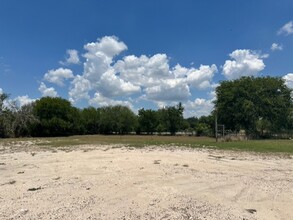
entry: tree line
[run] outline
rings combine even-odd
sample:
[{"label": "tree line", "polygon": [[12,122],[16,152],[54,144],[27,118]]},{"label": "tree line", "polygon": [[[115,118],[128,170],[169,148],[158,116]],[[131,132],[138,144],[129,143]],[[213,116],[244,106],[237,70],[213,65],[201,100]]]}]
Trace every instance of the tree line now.
[{"label": "tree line", "polygon": [[0,137],[44,137],[78,135],[89,134],[127,134],[131,133],[142,134],[166,134],[175,135],[177,131],[187,132],[191,134],[210,136],[215,135],[215,120],[217,117],[219,123],[224,125],[227,130],[238,132],[244,130],[246,134],[255,137],[268,137],[279,132],[292,132],[293,128],[293,115],[292,90],[287,87],[281,78],[269,77],[244,77],[237,80],[221,82],[216,91],[215,109],[209,116],[183,118],[183,113],[184,109],[181,103],[156,110],[148,109],[140,109],[137,115],[129,108],[121,105],[100,107],[100,108],[89,107],[81,109],[74,107],[68,100],[57,97],[44,97],[32,103],[19,107],[15,103],[8,100],[9,95],[5,93],[0,94]]},{"label": "tree line", "polygon": [[183,117],[183,108],[180,102],[177,106],[166,107],[158,110],[144,109],[140,109],[137,116],[129,107],[118,105],[101,107],[99,108],[89,107],[81,109],[75,107],[68,101],[59,97],[44,97],[30,104],[18,108],[14,102],[4,105],[5,100],[7,100],[8,95],[3,93],[0,99],[0,137],[48,137],[91,134],[127,134],[131,133],[142,134],[150,134],[167,132],[172,135],[179,131],[187,128],[186,120]]}]

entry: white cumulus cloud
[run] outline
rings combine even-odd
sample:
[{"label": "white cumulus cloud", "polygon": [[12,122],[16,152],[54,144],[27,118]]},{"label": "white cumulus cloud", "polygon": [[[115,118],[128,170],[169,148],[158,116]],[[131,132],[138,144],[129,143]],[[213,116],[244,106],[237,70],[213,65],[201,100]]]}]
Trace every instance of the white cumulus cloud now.
[{"label": "white cumulus cloud", "polygon": [[78,51],[73,49],[70,49],[66,51],[67,57],[66,56],[66,60],[65,62],[61,61],[60,62],[61,65],[79,64],[80,63],[79,54],[78,56]]},{"label": "white cumulus cloud", "polygon": [[114,67],[117,72],[119,73],[121,78],[129,81],[136,85],[140,86],[145,93],[144,98],[158,102],[185,100],[190,96],[190,87],[193,87],[197,89],[205,89],[209,87],[215,72],[217,72],[217,68],[216,65],[209,66],[201,65],[199,69],[183,67],[179,64],[172,68],[170,67],[168,58],[166,54],[156,54],[150,57],[143,55],[139,57],[132,55],[124,57],[122,60],[117,61]]},{"label": "white cumulus cloud", "polygon": [[57,97],[58,95],[54,88],[53,87],[49,87],[49,89],[42,81],[39,87],[39,90],[41,93],[43,97],[49,96],[50,97]]},{"label": "white cumulus cloud", "polygon": [[271,50],[274,51],[280,50],[279,51],[283,50],[283,45],[277,44],[278,43],[273,43],[271,46]]},{"label": "white cumulus cloud", "polygon": [[100,107],[105,106],[120,105],[127,106],[132,109],[133,109],[133,106],[131,102],[127,101],[120,100],[116,100],[105,97],[101,94],[97,92],[96,91],[93,98],[89,100],[89,104],[93,106]]},{"label": "white cumulus cloud", "polygon": [[124,57],[123,60],[118,60],[114,66],[115,70],[120,73],[120,77],[125,80],[135,83],[137,85],[146,87],[149,86],[153,86],[160,83],[164,79],[168,79],[173,76],[170,73],[169,61],[166,54],[156,54],[150,57],[143,55],[139,57],[132,55]]},{"label": "white cumulus cloud", "polygon": [[102,38],[97,40],[97,42],[93,43],[89,43],[84,46],[84,47],[88,52],[89,56],[91,53],[92,55],[95,54],[95,55],[99,54],[103,54],[108,57],[110,58],[121,53],[122,51],[127,50],[127,46],[115,36],[106,36]]},{"label": "white cumulus cloud", "polygon": [[283,35],[282,34],[287,36],[288,35],[293,34],[293,21],[290,21],[287,23],[281,28],[280,29],[278,32],[279,35]]},{"label": "white cumulus cloud", "polygon": [[30,97],[27,95],[23,96],[19,96],[14,99],[14,100],[18,105],[18,106],[22,107],[21,106],[29,104],[37,100],[35,99],[28,98]]},{"label": "white cumulus cloud", "polygon": [[211,82],[215,73],[218,71],[216,65],[214,65],[214,64],[210,66],[206,65],[201,65],[199,69],[192,68],[187,71],[187,82],[192,86],[199,89],[205,89],[211,86]]},{"label": "white cumulus cloud", "polygon": [[188,86],[183,80],[177,79],[168,79],[170,80],[166,80],[162,81],[159,85],[152,86],[145,89],[146,95],[145,94],[146,99],[154,101],[164,102],[165,101],[183,101],[187,99],[191,94]]},{"label": "white cumulus cloud", "polygon": [[183,67],[179,64],[177,64],[172,70],[173,73],[176,78],[182,78],[186,77],[189,70],[188,68],[184,67]]},{"label": "white cumulus cloud", "polygon": [[103,73],[107,72],[107,71],[111,66],[114,57],[119,54],[123,51],[127,49],[127,46],[116,37],[114,36],[107,36],[100,39],[98,39],[98,41],[93,43],[89,43],[84,46],[84,48],[87,52],[83,55],[86,59],[85,63],[84,64],[84,74],[83,72],[84,77],[88,79],[94,83],[98,81]]},{"label": "white cumulus cloud", "polygon": [[184,117],[193,117],[191,116],[199,117],[205,115],[209,115],[211,112],[214,106],[214,105],[212,102],[212,100],[196,98],[194,101],[187,101],[184,105],[184,109],[185,109],[184,113]]},{"label": "white cumulus cloud", "polygon": [[74,77],[72,71],[73,70],[63,68],[59,68],[55,70],[52,70],[54,69],[48,71],[44,76],[44,80],[45,80],[52,83],[56,84],[60,86],[64,86],[64,80],[73,78]]},{"label": "white cumulus cloud", "polygon": [[83,76],[77,75],[71,83],[71,87],[69,91],[70,102],[74,103],[79,100],[84,99],[90,99],[89,92],[91,89],[91,83],[87,78],[86,80]]},{"label": "white cumulus cloud", "polygon": [[285,80],[285,84],[291,89],[293,89],[293,73],[289,73],[282,78]]},{"label": "white cumulus cloud", "polygon": [[237,79],[243,76],[255,76],[261,71],[265,68],[265,63],[264,65],[263,59],[268,57],[268,55],[262,55],[253,51],[244,49],[242,50],[236,50],[229,54],[232,60],[226,60],[224,65],[223,68],[223,74],[226,78],[230,80]]},{"label": "white cumulus cloud", "polygon": [[4,89],[0,88],[0,94],[3,94],[3,90]]},{"label": "white cumulus cloud", "polygon": [[86,99],[92,104],[99,102],[105,104],[108,102],[111,104],[116,103],[129,105],[134,100],[125,99],[135,95],[145,100],[152,101],[157,104],[160,103],[166,103],[168,104],[180,101],[186,101],[191,96],[190,89],[204,89],[211,88],[213,76],[217,71],[216,65],[202,65],[197,69],[193,67],[189,69],[178,64],[174,67],[170,67],[169,58],[166,54],[160,53],[149,56],[143,55],[138,56],[134,55],[127,55],[119,59],[115,59],[124,51],[128,49],[126,45],[115,36],[106,36],[99,39],[95,42],[88,43],[84,46],[85,52],[82,56],[86,59],[83,65],[83,72],[75,77],[71,82],[69,93],[70,102],[74,103],[82,99]]},{"label": "white cumulus cloud", "polygon": [[125,81],[116,75],[113,69],[110,69],[102,75],[99,84],[100,84],[99,89],[103,95],[108,97],[123,96],[129,95],[140,92],[140,87],[133,84],[133,83]]}]

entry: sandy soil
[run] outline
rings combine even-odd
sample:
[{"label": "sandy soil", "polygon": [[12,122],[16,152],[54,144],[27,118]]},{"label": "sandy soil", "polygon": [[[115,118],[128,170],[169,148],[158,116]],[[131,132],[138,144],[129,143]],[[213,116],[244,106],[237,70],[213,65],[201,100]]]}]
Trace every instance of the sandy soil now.
[{"label": "sandy soil", "polygon": [[169,149],[164,148],[150,147],[142,149],[134,149],[122,146],[84,146],[74,147],[74,150],[46,150],[21,144],[21,146],[12,147],[0,146],[0,219],[234,219],[293,219],[293,162],[292,157],[263,156],[253,154],[211,150],[202,150],[180,149],[173,147]]}]

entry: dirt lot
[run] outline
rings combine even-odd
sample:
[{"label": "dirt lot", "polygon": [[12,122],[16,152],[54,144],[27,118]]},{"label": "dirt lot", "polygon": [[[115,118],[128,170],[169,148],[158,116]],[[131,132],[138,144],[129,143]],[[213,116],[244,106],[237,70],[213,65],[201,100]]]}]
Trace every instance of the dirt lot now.
[{"label": "dirt lot", "polygon": [[121,146],[80,146],[72,148],[52,150],[23,144],[14,147],[0,146],[0,219],[234,219],[293,219],[293,161],[292,157],[269,156],[246,153],[222,151],[207,149],[189,149],[149,147],[141,149],[137,149]]}]

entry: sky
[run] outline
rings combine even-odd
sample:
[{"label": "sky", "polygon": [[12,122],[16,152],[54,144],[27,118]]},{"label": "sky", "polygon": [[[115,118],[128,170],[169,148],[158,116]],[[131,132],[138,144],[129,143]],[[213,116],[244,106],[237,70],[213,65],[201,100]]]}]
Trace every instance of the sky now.
[{"label": "sky", "polygon": [[45,96],[60,97],[67,99],[75,106],[81,108],[92,106],[97,107],[120,104],[128,106],[135,112],[142,108],[153,109],[182,103],[185,109],[183,116],[187,117],[207,115],[212,111],[215,98],[215,89],[221,81],[238,79],[242,76],[265,76],[282,77],[290,88],[293,88],[293,0],[277,0],[221,0],[105,0],[28,0],[24,1],[14,0],[0,0],[0,92],[10,93],[10,99],[15,101],[21,106]]}]

